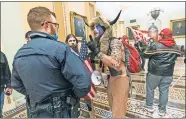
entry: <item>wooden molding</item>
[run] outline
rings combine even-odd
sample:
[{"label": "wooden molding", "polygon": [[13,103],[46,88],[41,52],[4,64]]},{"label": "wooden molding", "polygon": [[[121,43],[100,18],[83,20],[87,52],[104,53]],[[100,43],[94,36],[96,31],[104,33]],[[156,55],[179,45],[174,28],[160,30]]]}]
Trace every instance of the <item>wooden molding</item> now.
[{"label": "wooden molding", "polygon": [[65,29],[64,18],[64,14],[63,9],[62,2],[53,2],[54,7],[54,11],[57,17],[56,20],[57,18],[57,23],[59,23],[59,27],[58,34],[59,40],[64,42],[65,40]]}]

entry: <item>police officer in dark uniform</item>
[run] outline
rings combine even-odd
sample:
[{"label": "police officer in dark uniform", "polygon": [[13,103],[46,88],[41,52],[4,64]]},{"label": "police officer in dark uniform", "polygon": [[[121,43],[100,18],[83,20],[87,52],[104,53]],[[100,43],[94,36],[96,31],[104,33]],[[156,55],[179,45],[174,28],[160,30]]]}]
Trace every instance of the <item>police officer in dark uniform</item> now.
[{"label": "police officer in dark uniform", "polygon": [[51,12],[48,8],[42,7],[35,7],[30,10],[27,16],[27,20],[30,27],[31,31],[27,32],[26,35],[28,42],[23,47],[19,49],[14,58],[13,65],[12,78],[11,76],[12,84],[12,88],[26,96],[29,114],[28,116],[32,118],[77,118],[79,115],[79,111],[80,106],[79,99],[87,95],[90,90],[90,74],[86,69],[83,63],[77,55],[65,44],[57,41],[57,30],[59,26],[56,22],[55,14]]}]

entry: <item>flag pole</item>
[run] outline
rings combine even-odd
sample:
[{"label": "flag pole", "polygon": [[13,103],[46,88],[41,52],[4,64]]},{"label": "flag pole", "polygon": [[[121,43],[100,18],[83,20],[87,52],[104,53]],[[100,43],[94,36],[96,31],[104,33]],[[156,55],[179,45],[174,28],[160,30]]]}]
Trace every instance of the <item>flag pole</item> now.
[{"label": "flag pole", "polygon": [[89,118],[95,118],[95,113],[94,108],[93,99],[91,99],[91,103],[92,111],[92,117]]}]

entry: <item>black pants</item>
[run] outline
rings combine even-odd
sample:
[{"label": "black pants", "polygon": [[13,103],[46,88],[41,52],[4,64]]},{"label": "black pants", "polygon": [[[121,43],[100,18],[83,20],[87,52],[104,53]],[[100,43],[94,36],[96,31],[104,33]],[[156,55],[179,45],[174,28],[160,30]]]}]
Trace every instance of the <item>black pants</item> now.
[{"label": "black pants", "polygon": [[90,100],[85,99],[85,104],[87,105],[88,109],[88,111],[92,111],[91,102]]},{"label": "black pants", "polygon": [[55,114],[47,112],[45,112],[39,113],[35,116],[31,118],[70,118],[70,116],[67,110],[63,110],[65,111],[59,112],[61,113],[61,117],[56,117]]},{"label": "black pants", "polygon": [[145,62],[144,54],[141,52],[140,51],[140,55],[142,62],[141,68],[144,70]]},{"label": "black pants", "polygon": [[[54,98],[45,98],[47,99],[39,103],[36,103],[36,104],[27,106],[28,113],[27,111],[28,117],[33,118],[70,118],[71,114],[70,116],[70,110],[69,112],[70,107],[69,104],[67,104],[65,100],[67,98],[56,97],[52,97]],[[28,103],[26,104],[28,105]]]}]

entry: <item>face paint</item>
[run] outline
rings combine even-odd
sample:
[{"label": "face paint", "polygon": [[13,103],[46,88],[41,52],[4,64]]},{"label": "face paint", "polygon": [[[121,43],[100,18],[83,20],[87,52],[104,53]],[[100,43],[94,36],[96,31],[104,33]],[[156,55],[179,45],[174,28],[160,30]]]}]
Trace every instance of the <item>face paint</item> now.
[{"label": "face paint", "polygon": [[96,28],[98,30],[99,36],[102,36],[104,32],[101,26],[102,25],[97,25]]}]

